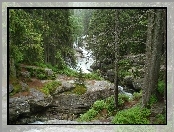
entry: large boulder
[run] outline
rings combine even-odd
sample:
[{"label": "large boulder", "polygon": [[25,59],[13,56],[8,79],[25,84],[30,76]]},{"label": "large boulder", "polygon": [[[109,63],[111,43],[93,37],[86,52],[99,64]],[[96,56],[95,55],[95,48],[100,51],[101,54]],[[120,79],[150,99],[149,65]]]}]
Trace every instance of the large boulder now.
[{"label": "large boulder", "polygon": [[133,76],[125,76],[123,80],[123,82],[125,86],[132,87],[133,83],[132,85],[134,78],[133,80]]},{"label": "large boulder", "polygon": [[45,72],[47,76],[53,76],[54,74],[55,73],[51,70],[53,69],[45,68]]},{"label": "large boulder", "polygon": [[143,88],[144,78],[139,78],[141,79],[134,79],[133,83],[132,81],[133,86],[136,91],[139,91]]},{"label": "large boulder", "polygon": [[94,70],[94,71],[100,68],[100,62],[95,62],[89,67]]},{"label": "large boulder", "polygon": [[[30,87],[29,96],[25,96],[21,94],[19,97],[10,97],[9,102],[9,120],[10,124],[16,124],[16,121],[23,123],[26,123],[31,120],[30,115],[33,119],[32,115],[36,114],[37,113],[43,112],[45,108],[49,107],[49,106],[52,102],[53,99],[51,95],[47,96],[43,93],[36,89]],[[18,118],[19,117],[21,118]]]},{"label": "large boulder", "polygon": [[30,88],[31,99],[30,97],[29,99],[29,103],[31,108],[31,112],[37,112],[42,110],[40,109],[48,106],[52,103],[53,99],[54,98],[50,95],[48,95],[46,96],[45,94],[38,90],[34,88]]},{"label": "large boulder", "polygon": [[144,78],[136,78],[135,80],[135,78],[131,76],[128,76],[124,77],[123,81],[124,85],[128,88],[133,89],[136,91],[140,91],[143,87]]},{"label": "large boulder", "polygon": [[70,80],[66,81],[62,81],[61,83],[62,85],[58,87],[55,91],[53,95],[59,94],[67,91],[70,91],[75,88],[75,84],[73,83],[76,81]]},{"label": "large boulder", "polygon": [[18,117],[18,116],[22,114],[26,114],[30,112],[30,106],[27,100],[24,100],[20,98],[16,97],[12,98],[10,98],[9,101],[9,122],[13,123],[13,121],[15,121]]}]

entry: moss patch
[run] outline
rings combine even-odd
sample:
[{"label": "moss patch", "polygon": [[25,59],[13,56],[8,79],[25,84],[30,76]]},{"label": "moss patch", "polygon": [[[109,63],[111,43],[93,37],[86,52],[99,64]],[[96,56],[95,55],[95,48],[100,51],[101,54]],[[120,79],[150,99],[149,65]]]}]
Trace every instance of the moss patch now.
[{"label": "moss patch", "polygon": [[52,95],[55,91],[57,88],[58,87],[61,85],[61,82],[55,81],[51,81],[53,82],[49,82],[46,84],[40,89],[44,94],[49,95],[49,94]]}]

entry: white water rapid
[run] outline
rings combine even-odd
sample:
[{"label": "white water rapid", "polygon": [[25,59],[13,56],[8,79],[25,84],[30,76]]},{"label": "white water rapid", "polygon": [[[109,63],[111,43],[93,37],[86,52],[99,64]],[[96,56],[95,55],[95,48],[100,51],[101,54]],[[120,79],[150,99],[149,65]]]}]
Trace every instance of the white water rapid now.
[{"label": "white water rapid", "polygon": [[[77,68],[74,70],[79,70],[81,67],[82,72],[85,73],[89,73],[93,70],[89,67],[93,64],[94,60],[94,57],[92,55],[92,51],[87,49],[86,50],[87,44],[85,40],[83,40],[83,45],[82,47],[78,47],[76,43],[75,42],[73,46],[76,51],[75,57],[76,55],[77,59]],[[81,37],[84,39],[86,36]]]}]

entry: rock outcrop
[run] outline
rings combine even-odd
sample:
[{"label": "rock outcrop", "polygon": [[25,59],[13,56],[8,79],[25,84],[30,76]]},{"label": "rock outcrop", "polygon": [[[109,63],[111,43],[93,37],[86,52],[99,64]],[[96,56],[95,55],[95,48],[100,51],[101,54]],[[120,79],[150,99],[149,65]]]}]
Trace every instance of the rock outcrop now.
[{"label": "rock outcrop", "polygon": [[34,88],[29,88],[29,96],[20,95],[20,97],[10,97],[9,108],[10,109],[9,114],[9,120],[10,124],[16,124],[17,122],[20,124],[25,124],[33,122],[39,120],[43,121],[44,120],[52,119],[69,120],[73,120],[79,116],[81,114],[87,111],[96,100],[99,100],[104,99],[114,94],[113,88],[113,84],[108,82],[109,81],[97,81],[93,80],[84,82],[87,89],[87,91],[85,94],[81,95],[74,94],[65,92],[70,91],[74,88],[75,88],[73,80],[69,80],[65,81],[64,79],[61,86],[57,88],[57,89],[53,95],[46,95],[39,90],[38,90]]}]

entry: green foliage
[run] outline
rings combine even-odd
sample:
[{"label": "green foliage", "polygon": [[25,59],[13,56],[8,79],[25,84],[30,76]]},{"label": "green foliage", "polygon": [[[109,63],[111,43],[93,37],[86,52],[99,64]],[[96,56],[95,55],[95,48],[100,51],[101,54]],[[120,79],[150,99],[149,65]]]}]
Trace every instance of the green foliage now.
[{"label": "green foliage", "polygon": [[58,61],[57,65],[58,69],[64,69],[65,67],[65,63],[62,57],[61,52],[62,51],[57,51],[57,52],[56,56],[55,56]]},{"label": "green foliage", "polygon": [[78,73],[78,72],[75,71],[66,66],[64,69],[56,71],[58,72],[56,73],[63,74],[64,74],[68,76],[77,77]]},{"label": "green foliage", "polygon": [[109,113],[113,112],[115,109],[115,103],[114,96],[113,95],[109,97],[105,100],[106,106],[105,106]]},{"label": "green foliage", "polygon": [[151,95],[150,99],[149,100],[149,105],[151,106],[156,103],[157,103],[158,100],[157,99],[156,95]]},{"label": "green foliage", "polygon": [[98,101],[94,102],[93,106],[92,104],[93,109],[99,112],[100,111],[106,107],[106,104],[104,100],[96,100]]},{"label": "green foliage", "polygon": [[155,116],[155,120],[154,124],[165,124],[166,120],[165,122],[165,115],[161,114],[159,114]]},{"label": "green foliage", "polygon": [[124,102],[128,102],[129,100],[129,96],[128,96],[125,94],[118,94],[118,97],[124,101]]},{"label": "green foliage", "polygon": [[37,75],[37,78],[42,80],[47,79],[47,76],[44,74],[41,73]]},{"label": "green foliage", "polygon": [[94,120],[94,118],[98,113],[98,111],[97,111],[93,108],[89,109],[85,114],[81,114],[79,120],[77,121],[91,121],[93,118]]},{"label": "green foliage", "polygon": [[84,74],[82,72],[81,68],[80,68],[77,76],[78,80],[77,78],[76,83],[83,84],[84,84]]},{"label": "green foliage", "polygon": [[99,74],[95,72],[90,72],[92,73],[85,73],[84,76],[85,79],[88,79],[95,80],[93,79],[98,80],[103,80],[103,79]]},{"label": "green foliage", "polygon": [[68,16],[70,17],[68,18],[71,24],[72,32],[73,30],[73,36],[72,34],[73,38],[74,42],[76,38],[82,35],[83,31],[82,19],[79,19],[81,18],[74,15],[70,15],[72,16]]},{"label": "green foliage", "polygon": [[131,99],[135,100],[139,100],[142,96],[142,90],[139,92],[134,92],[133,94],[133,98]]},{"label": "green foliage", "polygon": [[76,94],[81,95],[85,93],[86,93],[87,89],[84,84],[75,84],[75,88],[71,91],[71,93],[75,93]]},{"label": "green foliage", "polygon": [[13,77],[10,77],[9,80],[10,84],[12,84],[13,88],[14,88],[12,92],[10,93],[10,97],[11,96],[17,93],[21,92],[22,88],[22,86],[20,84],[18,79]]},{"label": "green foliage", "polygon": [[49,94],[52,95],[55,91],[61,84],[60,82],[56,81],[52,81],[50,82],[45,85],[44,86],[41,90],[44,94],[49,95]]},{"label": "green foliage", "polygon": [[124,94],[120,94],[119,92],[118,97],[118,106],[121,107],[125,104],[124,103],[129,101],[129,96],[128,96]]},{"label": "green foliage", "polygon": [[47,79],[47,76],[45,74],[45,70],[42,68],[35,67],[29,66],[25,68],[27,69],[26,70],[30,72],[31,76],[32,77],[36,77],[40,79]]},{"label": "green foliage", "polygon": [[10,48],[10,58],[14,58],[15,62],[16,63],[21,62],[23,59],[23,55],[20,49],[20,48],[15,45],[12,45],[8,48]]},{"label": "green foliage", "polygon": [[148,117],[150,114],[150,110],[146,108],[141,108],[140,106],[136,106],[134,107],[133,107],[129,109],[127,109],[120,111],[117,113],[112,121],[113,124],[148,124],[150,123],[148,119]]},{"label": "green foliage", "polygon": [[165,84],[163,80],[162,81],[158,81],[158,89],[157,87],[158,92],[162,95],[164,94],[164,88]]}]

